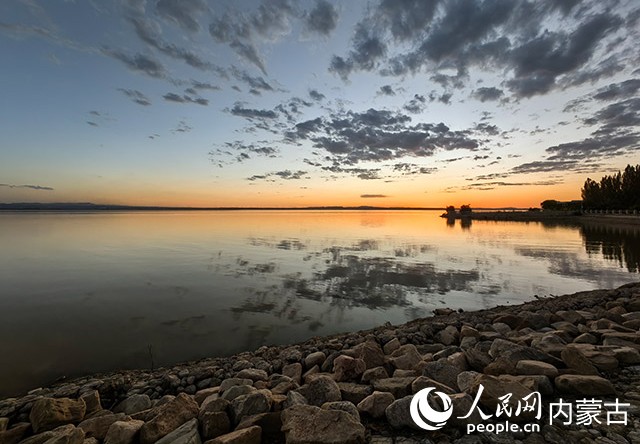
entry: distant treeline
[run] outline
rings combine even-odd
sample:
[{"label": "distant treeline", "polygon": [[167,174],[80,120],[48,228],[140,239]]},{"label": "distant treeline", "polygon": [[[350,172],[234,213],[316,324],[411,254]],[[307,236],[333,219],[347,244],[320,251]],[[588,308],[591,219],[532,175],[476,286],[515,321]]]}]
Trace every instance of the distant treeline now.
[{"label": "distant treeline", "polygon": [[640,165],[632,166],[628,164],[624,171],[613,175],[606,175],[601,178],[600,182],[587,178],[582,189],[582,204],[584,209],[605,210],[640,210]]}]

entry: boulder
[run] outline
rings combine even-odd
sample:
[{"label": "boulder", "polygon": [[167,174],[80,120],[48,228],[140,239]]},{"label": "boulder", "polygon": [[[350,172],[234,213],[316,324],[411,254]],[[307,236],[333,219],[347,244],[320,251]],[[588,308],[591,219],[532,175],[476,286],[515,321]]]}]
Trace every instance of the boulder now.
[{"label": "boulder", "polygon": [[97,390],[92,390],[85,393],[79,397],[85,402],[86,408],[85,416],[87,417],[101,410],[102,410],[100,395]]},{"label": "boulder", "polygon": [[505,380],[489,375],[481,374],[475,379],[470,392],[476,395],[482,385],[482,393],[480,399],[480,404],[486,408],[484,412],[490,414],[495,414],[497,410],[498,405],[504,405],[502,398],[508,394],[513,395],[507,400],[507,405],[515,412],[519,401],[530,395],[533,391],[516,381],[512,380]]},{"label": "boulder", "polygon": [[325,410],[340,410],[352,415],[357,421],[360,421],[360,417],[359,412],[356,406],[352,403],[348,401],[335,401],[333,402],[329,402],[322,405],[321,408]]},{"label": "boulder", "polygon": [[459,343],[460,334],[457,328],[452,325],[448,325],[442,330],[436,334],[435,340],[440,343],[446,346],[455,345]]},{"label": "boulder", "polygon": [[386,408],[396,400],[390,392],[384,392],[374,391],[373,393],[362,400],[357,406],[357,408],[360,412],[368,414],[374,418],[380,418],[384,416]]},{"label": "boulder", "polygon": [[188,421],[198,416],[199,409],[198,405],[192,397],[183,393],[179,393],[176,398],[161,406],[157,414],[149,421],[144,424],[140,431],[140,444],[152,444],[176,429]]},{"label": "boulder", "polygon": [[151,408],[152,405],[151,400],[148,395],[131,395],[126,399],[121,402],[113,409],[114,413],[123,413],[127,415],[131,415]]},{"label": "boulder", "polygon": [[366,369],[365,361],[359,358],[354,358],[344,355],[342,355],[333,360],[333,369],[336,381],[346,381],[359,379]]},{"label": "boulder", "polygon": [[35,433],[52,430],[58,426],[73,423],[78,423],[84,418],[86,411],[86,405],[83,399],[75,400],[67,398],[42,398],[34,402],[29,417],[32,427]]},{"label": "boulder", "polygon": [[195,401],[200,405],[208,398],[213,395],[219,395],[219,387],[209,387],[211,388],[206,388],[202,390],[197,391],[194,396]]},{"label": "boulder", "polygon": [[86,438],[94,437],[101,441],[104,439],[110,427],[114,422],[123,420],[125,416],[122,412],[117,414],[109,414],[92,417],[81,422],[77,427],[83,430]]},{"label": "boulder", "polygon": [[308,384],[304,385],[298,389],[298,392],[303,395],[309,404],[319,407],[326,402],[338,401],[342,400],[340,388],[334,380],[327,376],[321,375],[316,378]]},{"label": "boulder", "polygon": [[223,393],[232,387],[237,386],[241,386],[245,385],[252,386],[253,380],[246,378],[240,378],[237,377],[233,378],[228,378],[222,381],[219,387],[219,393]]},{"label": "boulder", "polygon": [[236,428],[238,430],[255,426],[259,426],[261,428],[262,442],[284,442],[284,434],[281,430],[282,426],[281,411],[276,412],[270,412],[247,417],[246,416]]},{"label": "boulder", "polygon": [[252,368],[247,368],[249,369],[244,369],[239,372],[236,376],[236,378],[243,379],[248,379],[254,382],[259,381],[266,381],[268,378],[268,373],[264,370]]},{"label": "boulder", "polygon": [[385,355],[379,344],[373,340],[368,340],[353,347],[354,357],[362,359],[365,363],[367,369],[368,369],[384,365],[385,361]]},{"label": "boulder", "polygon": [[448,362],[445,358],[435,362],[429,362],[424,365],[423,371],[423,375],[428,377],[456,390],[458,390],[457,381],[457,377],[461,372],[465,370]]},{"label": "boulder", "polygon": [[372,393],[374,391],[370,385],[364,385],[353,383],[349,383],[341,382],[337,384],[339,385],[342,400],[350,402],[354,404],[358,404],[364,398]]},{"label": "boulder", "polygon": [[615,391],[613,384],[606,379],[599,376],[587,375],[562,375],[557,377],[554,381],[556,387],[560,392],[564,393],[588,396],[613,395]]},{"label": "boulder", "polygon": [[201,437],[205,440],[212,439],[230,432],[231,428],[231,422],[226,412],[222,411],[209,411],[199,415],[199,420]]},{"label": "boulder", "polygon": [[[15,424],[10,428],[1,432],[0,433],[0,444],[16,444],[21,441],[27,433],[31,431],[31,424],[24,422]],[[8,425],[8,418],[2,418],[6,420],[5,427]]]},{"label": "boulder", "polygon": [[282,430],[285,434],[287,444],[363,444],[365,440],[365,427],[350,414],[340,410],[326,410],[313,406],[297,405],[284,410],[282,414]]},{"label": "boulder", "polygon": [[255,392],[257,389],[251,385],[234,385],[225,390],[221,397],[229,401],[233,401],[235,399],[240,396],[247,395],[247,394]]},{"label": "boulder", "polygon": [[194,418],[193,420],[188,421],[156,442],[156,444],[201,444],[202,441],[198,432],[198,420]]},{"label": "boulder", "polygon": [[542,375],[546,376],[550,378],[555,378],[559,373],[557,368],[551,364],[546,363],[541,361],[529,360],[521,360],[517,362],[515,368],[517,375]]},{"label": "boulder", "polygon": [[571,347],[565,347],[561,354],[561,357],[566,366],[579,374],[586,375],[597,375],[600,373],[598,371],[577,348]]},{"label": "boulder", "polygon": [[379,379],[388,378],[389,375],[385,368],[381,366],[368,369],[363,373],[361,380],[366,383],[375,380]]},{"label": "boulder", "polygon": [[397,369],[407,370],[411,370],[415,369],[422,359],[421,355],[414,344],[406,344],[394,351],[388,359],[391,364]]},{"label": "boulder", "polygon": [[406,396],[391,403],[385,410],[385,415],[388,423],[394,428],[408,427],[421,430],[412,419],[410,411],[410,406],[413,396]]},{"label": "boulder", "polygon": [[239,396],[238,398],[234,399],[231,405],[232,419],[235,424],[239,423],[243,417],[269,412],[271,408],[272,402],[271,397],[262,391],[259,391],[245,395]]},{"label": "boulder", "polygon": [[372,383],[374,390],[378,391],[391,393],[394,397],[396,399],[402,398],[411,394],[412,393],[411,386],[415,378],[413,377],[406,377],[404,378],[388,378],[376,380]]},{"label": "boulder", "polygon": [[140,429],[144,424],[144,421],[138,420],[131,420],[127,421],[116,421],[109,427],[104,440],[104,444],[132,444],[138,441],[138,436]]},{"label": "boulder", "polygon": [[299,384],[301,382],[302,372],[302,364],[298,363],[294,363],[286,365],[282,368],[282,374],[291,378],[295,382]]},{"label": "boulder", "polygon": [[391,354],[396,350],[401,347],[401,344],[397,337],[394,337],[394,338],[390,340],[383,346],[383,350],[386,355],[390,355]]},{"label": "boulder", "polygon": [[306,368],[309,369],[317,365],[321,367],[326,358],[326,354],[325,353],[321,351],[316,351],[318,352],[311,353],[307,355],[304,361],[305,365]]},{"label": "boulder", "polygon": [[260,444],[261,440],[261,428],[258,426],[250,426],[252,427],[243,428],[215,438],[206,442],[206,444]]},{"label": "boulder", "polygon": [[85,438],[82,430],[70,424],[57,427],[55,429],[38,434],[26,439],[21,443],[30,444],[83,444]]}]

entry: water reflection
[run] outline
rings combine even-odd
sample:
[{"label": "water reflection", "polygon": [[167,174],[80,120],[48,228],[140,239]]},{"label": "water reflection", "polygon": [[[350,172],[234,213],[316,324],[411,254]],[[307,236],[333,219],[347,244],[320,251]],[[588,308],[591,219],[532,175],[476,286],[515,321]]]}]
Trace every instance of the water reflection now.
[{"label": "water reflection", "polygon": [[148,366],[150,345],[157,366],[208,356],[223,355],[270,344],[298,341],[312,336],[368,328],[388,322],[397,324],[428,314],[436,307],[476,309],[528,300],[535,294],[542,296],[615,286],[638,279],[640,236],[637,229],[614,229],[598,226],[571,226],[474,221],[473,225],[443,222],[438,212],[415,211],[379,212],[244,212],[0,215],[0,351],[0,355],[13,366],[0,366],[0,397],[15,394],[64,375]]}]

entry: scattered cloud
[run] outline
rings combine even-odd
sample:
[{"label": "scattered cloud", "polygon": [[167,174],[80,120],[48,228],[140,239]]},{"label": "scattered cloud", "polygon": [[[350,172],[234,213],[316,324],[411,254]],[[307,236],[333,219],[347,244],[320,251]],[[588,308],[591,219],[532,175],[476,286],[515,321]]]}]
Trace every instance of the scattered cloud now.
[{"label": "scattered cloud", "polygon": [[253,109],[244,107],[244,104],[240,102],[236,102],[233,108],[226,110],[233,115],[246,118],[246,119],[251,120],[256,119],[260,120],[269,119],[275,119],[279,116],[275,111],[271,110],[257,109]]},{"label": "scattered cloud", "polygon": [[137,90],[118,88],[118,91],[122,92],[125,96],[132,100],[133,102],[143,106],[150,106],[151,102],[143,93]]},{"label": "scattered cloud", "polygon": [[168,93],[162,96],[167,101],[177,103],[192,103],[205,106],[209,105],[209,100],[201,97],[193,97],[189,95],[185,94],[182,95],[174,93]]},{"label": "scattered cloud", "polygon": [[54,191],[54,188],[46,186],[34,185],[20,185],[10,184],[0,183],[0,187],[14,189],[29,189],[39,191]]},{"label": "scattered cloud", "polygon": [[364,199],[373,198],[386,198],[389,196],[382,194],[362,194],[361,193],[360,198],[366,198]]},{"label": "scattered cloud", "polygon": [[498,88],[494,87],[480,87],[473,92],[473,96],[477,99],[482,102],[491,101],[495,101],[501,99],[504,95],[504,91]]},{"label": "scattered cloud", "polygon": [[306,30],[323,35],[328,35],[336,28],[339,16],[337,10],[332,4],[325,0],[317,0],[314,7],[307,15],[305,19]]},{"label": "scattered cloud", "polygon": [[307,172],[300,170],[296,171],[292,171],[287,169],[287,170],[278,171],[269,173],[262,175],[255,175],[247,178],[248,181],[252,181],[263,180],[274,181],[278,179],[287,180],[298,180],[303,179]]},{"label": "scattered cloud", "polygon": [[162,78],[166,77],[166,69],[161,63],[150,56],[138,53],[132,56],[118,50],[106,48],[102,48],[103,55],[104,54],[122,62],[126,67],[133,71],[143,73],[154,78]]}]

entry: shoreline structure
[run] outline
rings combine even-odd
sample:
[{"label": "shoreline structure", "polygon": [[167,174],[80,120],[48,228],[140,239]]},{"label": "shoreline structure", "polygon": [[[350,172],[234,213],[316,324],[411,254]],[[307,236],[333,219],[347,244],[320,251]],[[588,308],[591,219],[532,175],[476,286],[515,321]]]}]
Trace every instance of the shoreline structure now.
[{"label": "shoreline structure", "polygon": [[[374,443],[383,444],[423,442],[454,443],[496,442],[513,443],[640,443],[640,282],[609,290],[595,290],[471,312],[437,309],[433,317],[418,319],[399,326],[388,324],[369,330],[315,338],[290,346],[269,346],[223,358],[212,358],[154,370],[135,370],[88,376],[29,392],[26,396],[0,400],[0,444],[144,444],[177,442],[181,444],[256,443]],[[526,420],[540,428],[537,432],[468,433],[467,423],[484,424],[521,421],[525,418],[495,418],[483,421],[476,410],[469,419],[457,419],[471,409],[480,387],[484,389],[477,405],[485,412],[496,412],[505,394],[514,394],[510,407],[534,391],[542,395],[542,418]],[[606,405],[617,400],[624,408],[626,424],[609,424],[601,410],[601,423],[563,425],[559,418],[551,422],[547,406],[560,398],[567,402],[591,397]],[[415,426],[408,409],[415,393],[432,386],[452,399],[453,415],[442,429],[428,432]]]}]

